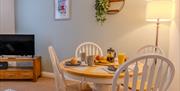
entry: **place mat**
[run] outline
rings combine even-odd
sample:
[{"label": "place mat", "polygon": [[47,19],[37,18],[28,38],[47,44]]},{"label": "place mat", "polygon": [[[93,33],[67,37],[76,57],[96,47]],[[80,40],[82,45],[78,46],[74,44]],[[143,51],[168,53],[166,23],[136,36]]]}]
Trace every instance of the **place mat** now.
[{"label": "place mat", "polygon": [[89,68],[86,66],[75,66],[77,67],[73,67],[73,69],[84,71]]},{"label": "place mat", "polygon": [[108,73],[113,74],[115,73],[115,71],[109,70],[108,67],[107,65],[105,68],[101,68]]},{"label": "place mat", "polygon": [[114,72],[113,71],[109,71],[107,68],[109,67],[105,66],[99,66],[94,70],[91,72],[96,73],[108,73],[113,74]]}]

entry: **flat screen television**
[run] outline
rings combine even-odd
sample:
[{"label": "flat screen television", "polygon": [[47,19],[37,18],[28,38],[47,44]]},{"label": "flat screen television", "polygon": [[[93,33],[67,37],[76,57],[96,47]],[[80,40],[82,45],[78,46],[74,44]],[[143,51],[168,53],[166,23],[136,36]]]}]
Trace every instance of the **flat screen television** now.
[{"label": "flat screen television", "polygon": [[11,55],[26,56],[34,56],[35,54],[35,43],[34,39],[35,39],[33,34],[0,34],[0,54],[1,56],[6,55]]}]

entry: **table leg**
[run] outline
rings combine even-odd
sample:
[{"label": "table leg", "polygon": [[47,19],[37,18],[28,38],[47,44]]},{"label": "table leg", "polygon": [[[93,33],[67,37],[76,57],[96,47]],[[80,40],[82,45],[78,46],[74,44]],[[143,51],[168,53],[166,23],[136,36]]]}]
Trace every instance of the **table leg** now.
[{"label": "table leg", "polygon": [[102,84],[96,84],[95,82],[94,86],[95,84],[95,89],[93,90],[98,91],[111,91],[112,87],[112,85]]}]

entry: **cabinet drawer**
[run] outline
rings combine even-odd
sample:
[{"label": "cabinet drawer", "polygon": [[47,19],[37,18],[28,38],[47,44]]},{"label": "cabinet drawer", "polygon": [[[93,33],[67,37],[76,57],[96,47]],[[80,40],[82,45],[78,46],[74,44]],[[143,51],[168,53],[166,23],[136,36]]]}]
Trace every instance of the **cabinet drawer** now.
[{"label": "cabinet drawer", "polygon": [[0,73],[0,79],[32,79],[33,77],[33,72],[31,71],[8,71],[6,72]]},{"label": "cabinet drawer", "polygon": [[32,79],[33,77],[33,72],[31,71],[24,71],[26,72],[22,72],[18,74],[20,80],[21,79]]},{"label": "cabinet drawer", "polygon": [[18,76],[17,72],[3,72],[3,78],[6,79],[17,79],[18,77]]}]

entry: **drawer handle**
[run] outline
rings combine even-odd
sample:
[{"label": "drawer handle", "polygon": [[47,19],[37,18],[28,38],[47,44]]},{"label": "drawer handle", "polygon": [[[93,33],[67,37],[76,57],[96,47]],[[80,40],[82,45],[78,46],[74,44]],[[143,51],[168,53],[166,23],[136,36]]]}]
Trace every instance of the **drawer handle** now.
[{"label": "drawer handle", "polygon": [[9,74],[6,76],[10,77],[17,76],[14,74]]}]

